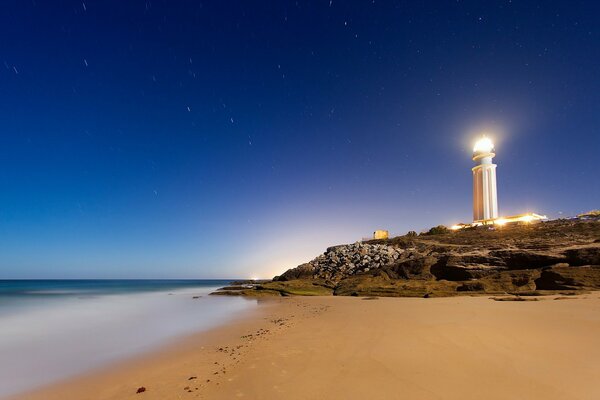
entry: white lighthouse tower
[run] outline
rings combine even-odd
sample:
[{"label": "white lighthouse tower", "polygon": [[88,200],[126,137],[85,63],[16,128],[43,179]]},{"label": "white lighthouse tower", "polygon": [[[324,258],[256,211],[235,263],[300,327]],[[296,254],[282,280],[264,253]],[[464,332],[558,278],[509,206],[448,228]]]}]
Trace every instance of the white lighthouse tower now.
[{"label": "white lighthouse tower", "polygon": [[473,218],[474,222],[490,220],[498,218],[497,188],[496,181],[496,164],[493,164],[492,159],[495,155],[493,142],[488,138],[484,136],[476,142],[473,151],[473,155],[472,159],[476,162],[476,166],[472,168],[473,178]]}]

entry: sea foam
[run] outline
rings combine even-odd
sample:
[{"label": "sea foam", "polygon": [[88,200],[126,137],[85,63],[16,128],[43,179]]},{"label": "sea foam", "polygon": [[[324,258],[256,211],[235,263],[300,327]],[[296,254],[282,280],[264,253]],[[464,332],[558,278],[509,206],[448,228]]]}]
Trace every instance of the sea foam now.
[{"label": "sea foam", "polygon": [[165,292],[159,291],[125,294],[67,296],[56,299],[41,297],[35,305],[29,300],[26,306],[6,308],[0,314],[0,397],[29,390],[153,348],[181,336],[211,328],[227,321],[255,306],[255,302],[239,298],[210,297],[206,295],[214,288],[188,289]]}]

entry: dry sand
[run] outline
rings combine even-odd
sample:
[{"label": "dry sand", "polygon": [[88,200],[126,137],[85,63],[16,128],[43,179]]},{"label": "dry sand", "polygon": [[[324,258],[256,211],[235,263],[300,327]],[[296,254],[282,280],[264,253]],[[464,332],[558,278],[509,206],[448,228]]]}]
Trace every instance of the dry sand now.
[{"label": "dry sand", "polygon": [[[20,398],[50,400],[93,399],[338,399],[600,399],[600,292],[561,300],[548,297],[540,301],[494,301],[488,297],[422,298],[382,298],[373,300],[345,297],[297,297],[266,301],[255,314],[237,322],[188,339],[157,352],[107,369],[46,388]],[[138,387],[146,387],[146,392],[136,394]]]}]

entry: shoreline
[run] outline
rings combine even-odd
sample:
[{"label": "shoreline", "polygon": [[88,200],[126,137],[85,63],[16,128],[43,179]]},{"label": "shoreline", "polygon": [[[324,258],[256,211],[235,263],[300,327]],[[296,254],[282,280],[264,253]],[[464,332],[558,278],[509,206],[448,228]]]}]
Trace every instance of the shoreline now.
[{"label": "shoreline", "polygon": [[[155,283],[140,288],[139,281],[120,288],[116,293],[113,283],[103,284],[93,280],[92,284],[63,284],[73,286],[75,294],[57,295],[46,299],[45,295],[23,295],[7,306],[2,300],[8,297],[6,289],[0,295],[0,302],[5,306],[0,317],[0,359],[0,399],[67,379],[142,355],[196,333],[211,329],[247,313],[256,306],[256,301],[239,298],[221,299],[207,296],[215,286],[198,286],[183,288],[170,287],[154,290]],[[61,282],[52,284],[52,292],[63,291]],[[26,283],[7,287],[33,287],[37,285]]]},{"label": "shoreline", "polygon": [[[150,353],[62,382],[9,398],[14,399],[177,399],[181,398],[226,399],[236,398],[287,399],[411,398],[428,399],[500,398],[589,399],[600,397],[600,389],[593,378],[600,374],[600,320],[597,316],[600,309],[600,291],[559,300],[560,296],[549,296],[536,301],[494,301],[490,297],[412,298],[308,297],[287,297],[263,299],[251,313],[219,327],[189,337]],[[145,391],[136,393],[143,386]]]},{"label": "shoreline", "polygon": [[[149,347],[144,351],[135,353],[92,368],[71,376],[21,392],[0,398],[8,400],[28,399],[107,398],[112,398],[112,387],[104,393],[103,388],[109,383],[120,381],[121,376],[126,375],[133,379],[134,394],[144,383],[144,378],[137,378],[137,371],[142,372],[149,363],[153,364],[162,363],[167,361],[178,366],[190,363],[194,363],[204,356],[218,343],[228,340],[234,340],[238,330],[251,328],[262,321],[261,315],[270,308],[268,304],[257,305],[244,311],[239,311],[237,316],[208,329],[204,329],[173,338],[164,343]],[[263,301],[255,299],[243,299],[246,301],[259,303]],[[116,398],[121,398],[121,394],[116,394]],[[128,384],[118,385],[126,388]]]}]

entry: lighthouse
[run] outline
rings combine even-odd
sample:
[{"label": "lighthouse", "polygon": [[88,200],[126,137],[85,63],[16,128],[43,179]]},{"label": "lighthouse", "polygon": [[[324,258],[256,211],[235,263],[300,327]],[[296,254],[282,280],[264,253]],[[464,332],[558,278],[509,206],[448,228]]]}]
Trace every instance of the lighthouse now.
[{"label": "lighthouse", "polygon": [[492,140],[487,137],[483,136],[475,143],[472,160],[477,164],[472,168],[473,180],[473,218],[474,222],[493,220],[498,218],[497,188],[496,179],[496,165],[492,161],[495,149]]},{"label": "lighthouse", "polygon": [[473,180],[473,222],[469,224],[461,223],[451,226],[451,230],[460,230],[469,227],[474,227],[486,225],[493,226],[493,229],[500,228],[505,225],[536,223],[542,221],[547,220],[547,216],[529,212],[512,216],[498,217],[497,187],[496,180],[496,165],[492,161],[495,156],[494,144],[490,138],[483,136],[475,143],[472,158],[476,165],[472,168]]}]

